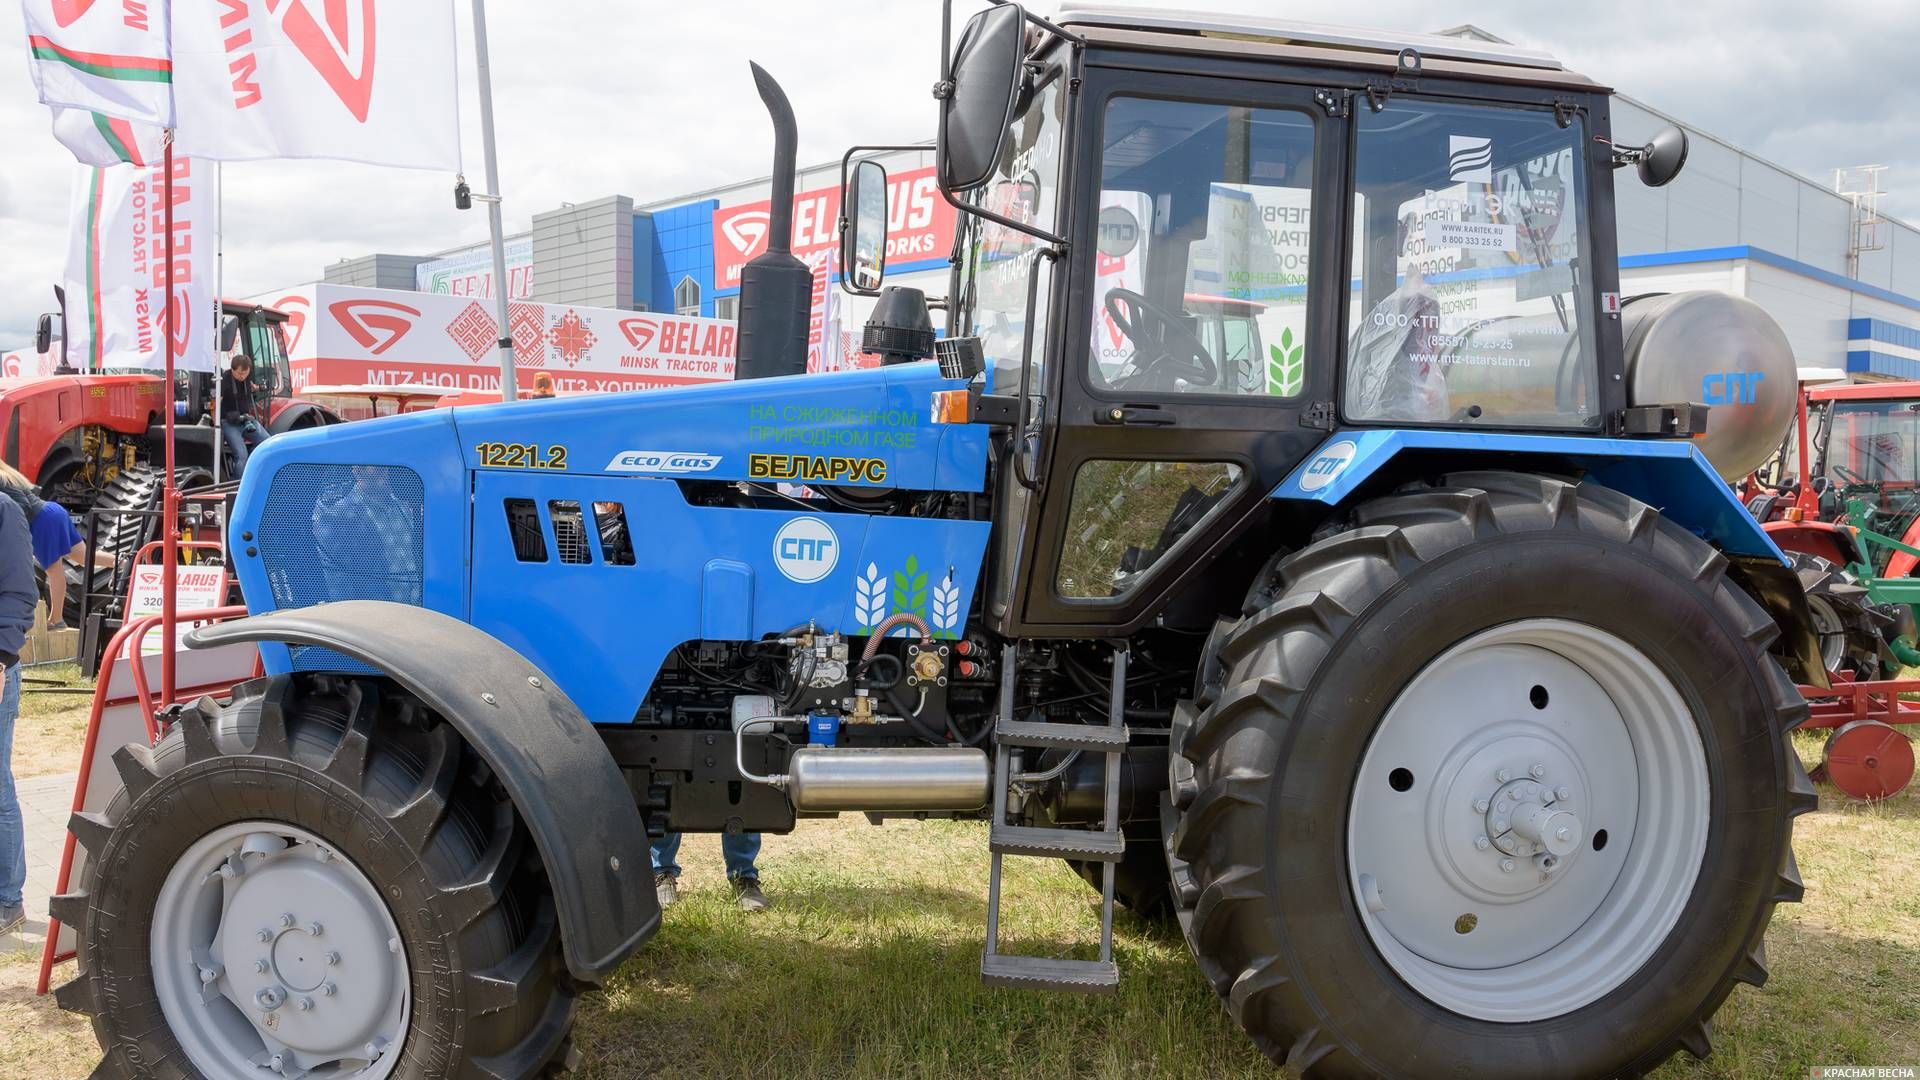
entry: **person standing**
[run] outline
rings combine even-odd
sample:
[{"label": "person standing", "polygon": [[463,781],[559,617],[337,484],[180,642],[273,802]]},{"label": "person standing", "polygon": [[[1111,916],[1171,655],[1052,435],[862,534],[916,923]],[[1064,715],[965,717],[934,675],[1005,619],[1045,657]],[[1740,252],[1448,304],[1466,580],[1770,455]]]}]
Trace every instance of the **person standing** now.
[{"label": "person standing", "polygon": [[26,872],[23,823],[13,782],[11,762],[13,735],[20,705],[20,654],[32,625],[38,600],[31,540],[26,517],[12,499],[0,498],[0,663],[4,663],[4,690],[0,694],[0,934],[20,926],[25,916],[23,890]]},{"label": "person standing", "polygon": [[231,359],[228,371],[221,375],[220,427],[233,461],[232,479],[239,479],[242,475],[250,452],[269,436],[254,415],[254,389],[251,379],[251,360],[243,353],[235,353]]},{"label": "person standing", "polygon": [[[752,912],[772,907],[772,901],[761,891],[755,860],[762,844],[759,832],[723,833],[721,840],[722,851],[728,877],[736,896],[736,902],[742,910]],[[678,900],[677,880],[682,870],[676,861],[681,839],[680,833],[667,833],[651,844],[651,860],[654,868],[657,900],[663,909]]]},{"label": "person standing", "polygon": [[[51,630],[65,629],[65,601],[68,582],[64,563],[81,566],[85,558],[85,539],[73,522],[70,513],[58,502],[41,498],[36,486],[17,470],[0,460],[0,488],[21,510],[29,526],[34,563],[45,571],[48,609],[47,627]],[[95,551],[93,564],[97,568],[112,568],[115,564],[112,552]]]}]

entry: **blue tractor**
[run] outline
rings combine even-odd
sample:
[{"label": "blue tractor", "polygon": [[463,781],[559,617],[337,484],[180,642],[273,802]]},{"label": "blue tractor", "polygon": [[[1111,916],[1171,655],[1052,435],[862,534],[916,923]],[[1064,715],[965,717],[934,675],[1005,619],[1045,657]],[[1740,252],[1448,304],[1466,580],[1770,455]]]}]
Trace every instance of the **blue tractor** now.
[{"label": "blue tractor", "polygon": [[[787,250],[795,126],[782,94],[757,68],[777,134],[772,249],[745,269],[736,382],[446,410],[280,436],[254,457],[234,505],[229,538],[252,617],[198,632],[197,643],[258,642],[268,675],[179,712],[162,743],[118,752],[124,791],[105,813],[74,818],[88,874],[54,911],[79,932],[79,973],[59,1001],[92,1014],[108,1076],[522,1077],[567,1064],[576,1005],[658,927],[648,842],[665,831],[784,831],[809,815],[979,819],[992,854],[982,976],[1004,987],[1110,991],[1114,903],[1176,918],[1227,1010],[1274,1060],[1313,1076],[1603,1076],[1644,1074],[1679,1049],[1707,1054],[1710,1018],[1735,985],[1765,980],[1763,936],[1776,902],[1798,900],[1791,823],[1815,798],[1786,733],[1806,712],[1794,684],[1824,679],[1799,581],[1715,471],[1705,409],[1648,377],[1700,358],[1640,350],[1619,291],[1613,215],[1616,168],[1664,184],[1684,162],[1684,135],[1615,144],[1606,90],[1539,53],[1481,42],[1076,5],[1052,21],[996,1],[942,41],[937,156],[940,190],[964,212],[945,299],[885,285],[887,181],[876,162],[849,155],[842,229],[847,289],[878,296],[865,341],[885,365],[805,375],[809,273]],[[1009,856],[1067,859],[1105,896],[1098,959],[1009,955],[999,944],[1000,869]]]}]

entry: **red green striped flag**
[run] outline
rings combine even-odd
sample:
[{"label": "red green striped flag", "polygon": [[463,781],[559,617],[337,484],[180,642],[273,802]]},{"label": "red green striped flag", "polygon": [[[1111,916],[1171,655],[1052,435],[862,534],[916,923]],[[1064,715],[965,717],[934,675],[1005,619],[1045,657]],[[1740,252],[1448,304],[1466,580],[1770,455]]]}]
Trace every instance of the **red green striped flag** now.
[{"label": "red green striped flag", "polygon": [[128,4],[107,0],[22,0],[31,72],[41,101],[51,106],[95,113],[111,118],[160,128],[174,124],[173,69],[169,40],[169,4],[162,2]]},{"label": "red green striped flag", "polygon": [[164,129],[107,116],[101,113],[86,110],[54,107],[52,128],[54,135],[82,164],[104,167],[120,164],[148,165],[158,163],[162,157]]}]

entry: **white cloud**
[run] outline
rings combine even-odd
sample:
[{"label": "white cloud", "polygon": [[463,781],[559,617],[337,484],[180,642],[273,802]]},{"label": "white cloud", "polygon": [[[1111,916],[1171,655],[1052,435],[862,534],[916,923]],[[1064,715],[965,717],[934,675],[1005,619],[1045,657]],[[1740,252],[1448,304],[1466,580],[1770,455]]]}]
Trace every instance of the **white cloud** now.
[{"label": "white cloud", "polygon": [[[508,226],[524,230],[534,212],[619,192],[644,202],[766,173],[772,151],[768,124],[745,67],[751,57],[772,71],[794,99],[803,163],[832,159],[854,142],[913,141],[931,134],[941,5],[931,0],[860,5],[742,0],[689,4],[576,0],[555,4],[495,0],[488,13]],[[1561,55],[1572,67],[1806,175],[1822,179],[1835,166],[1884,161],[1911,190],[1886,204],[1893,213],[1920,218],[1920,120],[1902,47],[1920,39],[1920,5],[1882,0],[1811,15],[1805,7],[1734,0],[1629,0],[1594,6],[1452,0],[1377,0],[1364,17],[1380,25],[1425,30],[1466,22]],[[226,292],[240,296],[314,278],[327,262],[380,250],[416,253],[485,240],[485,216],[452,209],[450,176],[327,162],[237,164],[226,168]],[[70,167],[28,82],[18,6],[0,3],[0,252],[0,346],[24,341],[61,268]],[[454,2],[463,48],[463,124],[470,180],[481,177],[467,3]],[[1273,14],[1271,0],[1213,0],[1209,6]],[[1299,4],[1293,14],[1323,20],[1319,9]]]}]

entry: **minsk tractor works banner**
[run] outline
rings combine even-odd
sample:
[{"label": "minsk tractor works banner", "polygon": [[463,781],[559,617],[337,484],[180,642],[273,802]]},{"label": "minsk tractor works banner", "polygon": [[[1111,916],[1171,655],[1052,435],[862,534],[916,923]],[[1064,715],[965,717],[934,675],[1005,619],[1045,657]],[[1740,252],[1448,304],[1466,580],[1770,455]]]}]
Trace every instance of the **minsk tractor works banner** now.
[{"label": "minsk tractor works banner", "polygon": [[[315,284],[250,298],[288,313],[287,336],[296,392],[308,385],[425,385],[467,390],[498,390],[497,329],[492,303],[472,297]],[[518,386],[530,389],[536,373],[547,372],[559,393],[635,390],[731,380],[734,374],[735,326],[733,321],[514,300],[508,307]]]}]

